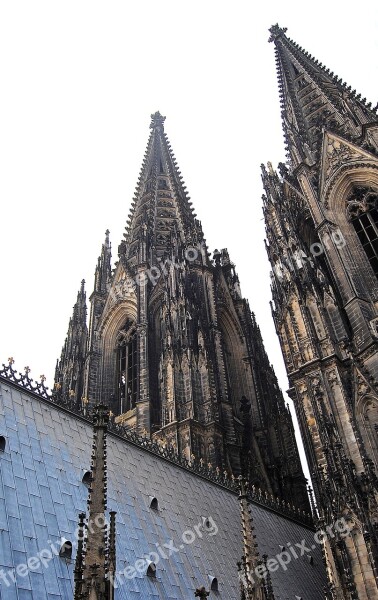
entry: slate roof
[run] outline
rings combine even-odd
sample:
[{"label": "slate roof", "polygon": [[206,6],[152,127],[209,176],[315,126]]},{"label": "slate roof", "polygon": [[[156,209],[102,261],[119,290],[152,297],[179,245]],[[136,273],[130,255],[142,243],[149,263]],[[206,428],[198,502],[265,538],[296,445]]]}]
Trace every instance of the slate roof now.
[{"label": "slate roof", "polygon": [[[236,563],[242,556],[241,520],[236,494],[109,433],[108,438],[108,509],[117,511],[117,571],[130,566],[165,544],[178,549],[170,556],[159,560],[155,579],[146,576],[145,569],[130,579],[121,578],[115,593],[115,600],[187,600],[194,598],[194,589],[202,585],[210,588],[210,577],[218,577],[219,592],[211,591],[210,599],[238,600],[240,596]],[[0,435],[6,438],[5,450],[0,455],[0,600],[68,600],[73,598],[73,563],[54,555],[45,568],[42,564],[28,570],[25,576],[15,575],[15,583],[9,576],[10,571],[53,544],[57,549],[62,535],[74,543],[73,560],[75,555],[75,534],[79,512],[86,511],[87,489],[82,482],[83,475],[89,469],[92,443],[92,427],[85,421],[17,386],[0,378]],[[313,565],[306,556],[291,561],[286,571],[281,568],[271,574],[276,599],[321,600],[325,578],[320,549],[318,545],[311,551]],[[280,552],[280,547],[306,540],[310,548],[314,543],[311,529],[252,503],[252,511],[260,553],[273,557]],[[150,509],[150,496],[158,498],[158,510]],[[203,517],[209,517],[211,526],[206,532]],[[7,576],[8,586],[2,579],[2,572]],[[209,535],[217,529],[216,535]]]}]

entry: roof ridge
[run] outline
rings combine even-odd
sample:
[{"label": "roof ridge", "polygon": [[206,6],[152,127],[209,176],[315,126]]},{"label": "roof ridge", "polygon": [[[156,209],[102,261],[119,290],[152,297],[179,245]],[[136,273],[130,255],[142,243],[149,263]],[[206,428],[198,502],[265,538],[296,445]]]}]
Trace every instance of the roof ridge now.
[{"label": "roof ridge", "polygon": [[[238,479],[226,471],[221,472],[218,467],[214,469],[209,462],[206,466],[203,461],[192,455],[190,460],[177,454],[171,447],[161,445],[153,440],[139,436],[136,432],[128,430],[123,426],[115,423],[111,418],[108,425],[108,432],[134,445],[179,467],[189,471],[212,483],[227,489],[236,494],[238,493]],[[17,376],[17,372],[13,367],[14,361],[12,357],[7,365],[3,364],[3,369],[0,369],[0,380],[13,385],[29,392],[41,400],[78,418],[92,426],[92,413],[87,407],[80,409],[71,400],[69,396],[63,398],[57,385],[52,393],[48,393],[49,388],[44,385],[45,378],[41,377],[41,383],[33,384],[33,380],[29,376],[30,371],[29,367],[25,367],[25,375]],[[249,495],[250,501],[308,527],[313,528],[312,517],[298,508],[258,488],[251,486]]]}]

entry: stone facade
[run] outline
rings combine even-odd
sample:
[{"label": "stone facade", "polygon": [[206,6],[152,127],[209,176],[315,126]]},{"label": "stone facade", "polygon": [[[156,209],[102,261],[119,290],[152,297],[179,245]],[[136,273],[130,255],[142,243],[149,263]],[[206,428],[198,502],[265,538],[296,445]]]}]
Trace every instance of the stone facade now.
[{"label": "stone facade", "polygon": [[[91,296],[90,320],[84,361],[78,361],[70,345],[65,345],[56,373],[55,394],[58,399],[69,397],[83,407],[103,402],[109,406],[117,421],[125,427],[167,446],[188,460],[193,457],[237,477],[242,471],[254,485],[308,511],[309,505],[291,418],[265,351],[260,331],[247,302],[241,295],[238,277],[226,249],[209,254],[200,223],[196,217],[164,129],[164,117],[157,113],[152,116],[151,131],[124,239],[118,248],[118,260],[112,268],[111,249],[108,231],[96,266],[94,290]],[[84,319],[80,324],[80,331],[85,332]],[[67,337],[72,337],[72,322]],[[81,343],[84,333],[77,336]]]},{"label": "stone facade", "polygon": [[330,524],[343,515],[353,525],[353,535],[343,540],[333,540],[323,546],[330,582],[326,598],[345,599],[377,599],[378,537],[377,470],[378,462],[377,432],[378,414],[378,260],[378,116],[365,101],[285,35],[285,30],[275,25],[271,30],[271,40],[275,44],[284,131],[288,154],[288,163],[279,165],[279,174],[270,165],[262,167],[268,257],[272,265],[273,314],[289,378],[290,395],[294,402],[313,479],[320,522]]}]

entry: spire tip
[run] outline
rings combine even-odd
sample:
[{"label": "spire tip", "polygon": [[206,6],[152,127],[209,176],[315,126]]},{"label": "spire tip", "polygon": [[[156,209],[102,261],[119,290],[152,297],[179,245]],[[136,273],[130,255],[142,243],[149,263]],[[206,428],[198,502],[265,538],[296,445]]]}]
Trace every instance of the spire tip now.
[{"label": "spire tip", "polygon": [[280,27],[277,22],[276,24],[272,26],[269,30],[270,36],[268,41],[270,42],[274,42],[280,37],[284,36],[288,28],[284,27]]},{"label": "spire tip", "polygon": [[153,114],[151,114],[151,121],[150,128],[153,129],[160,127],[164,130],[164,122],[166,118],[167,117],[160,115],[162,114],[158,111]]}]

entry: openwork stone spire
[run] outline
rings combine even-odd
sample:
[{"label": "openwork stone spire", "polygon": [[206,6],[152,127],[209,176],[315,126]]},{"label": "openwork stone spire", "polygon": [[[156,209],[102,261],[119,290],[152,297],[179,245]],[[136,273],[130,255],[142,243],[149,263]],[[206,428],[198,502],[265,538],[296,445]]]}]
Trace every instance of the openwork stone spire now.
[{"label": "openwork stone spire", "polygon": [[376,120],[376,114],[369,104],[349,86],[297,44],[285,35],[287,30],[276,24],[270,28],[270,41],[275,43],[277,69],[282,113],[283,127],[289,154],[294,167],[303,161],[311,165],[317,160],[324,127],[356,139],[361,135],[361,127]]},{"label": "openwork stone spire", "polygon": [[111,275],[111,245],[109,237],[110,233],[108,228],[105,233],[105,240],[102,246],[101,251],[96,268],[95,275],[95,282],[94,291],[98,293],[106,293],[108,281]]},{"label": "openwork stone spire", "polygon": [[73,309],[72,317],[70,319],[66,338],[62,349],[61,356],[56,365],[54,393],[56,397],[64,401],[70,406],[79,406],[82,397],[83,385],[82,375],[85,359],[86,348],[88,331],[86,322],[87,312],[85,285],[85,281],[82,280],[80,289],[77,295],[77,299]]},{"label": "openwork stone spire", "polygon": [[132,267],[149,259],[159,259],[172,249],[192,240],[193,236],[199,241],[203,239],[201,224],[196,218],[180,171],[167,136],[164,131],[165,117],[158,112],[151,115],[150,134],[124,237],[126,242],[121,243],[120,254],[125,256]]},{"label": "openwork stone spire", "polygon": [[377,296],[378,292],[377,216],[376,201],[378,194],[378,118],[374,111],[337,77],[286,36],[285,30],[276,25],[270,29],[270,41],[275,43],[283,122],[289,154],[289,165],[279,164],[279,174],[270,163],[262,168],[264,212],[267,236],[267,251],[272,267],[272,311],[288,374],[289,394],[295,405],[314,487],[316,502],[314,517],[323,530],[341,522],[345,530],[322,542],[329,581],[329,599],[378,598],[377,576],[378,568],[378,505],[377,482],[378,450],[375,429],[378,412]]},{"label": "openwork stone spire", "polygon": [[75,600],[114,600],[114,582],[116,558],[115,553],[115,512],[110,512],[110,533],[108,541],[106,518],[105,513],[107,506],[107,457],[106,440],[109,412],[107,407],[101,404],[94,407],[93,424],[94,433],[93,438],[91,471],[92,475],[91,484],[89,490],[88,507],[89,515],[86,525],[84,521],[84,513],[80,514],[79,523],[78,549],[75,566]]},{"label": "openwork stone spire", "polygon": [[[119,260],[111,271],[109,238],[107,232],[96,274],[91,303],[88,341],[83,377],[82,410],[89,410],[99,402],[106,403],[113,412],[116,424],[165,446],[190,462],[193,455],[198,462],[237,477],[244,469],[253,485],[291,504],[294,497],[298,507],[305,511],[309,508],[304,479],[294,438],[292,422],[265,351],[260,331],[247,301],[242,297],[238,275],[226,248],[214,252],[214,261],[210,258],[200,223],[193,212],[180,172],[164,130],[165,118],[158,112],[151,116],[150,135],[124,241],[118,247]],[[242,412],[241,398],[246,398],[250,410]]]},{"label": "openwork stone spire", "polygon": [[166,117],[161,115],[159,111],[158,111],[153,114],[151,114],[151,121],[150,128],[153,129],[160,127],[164,130],[164,122],[166,118]]}]

